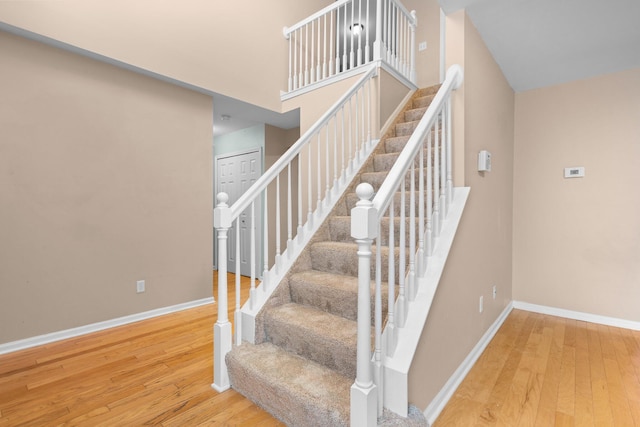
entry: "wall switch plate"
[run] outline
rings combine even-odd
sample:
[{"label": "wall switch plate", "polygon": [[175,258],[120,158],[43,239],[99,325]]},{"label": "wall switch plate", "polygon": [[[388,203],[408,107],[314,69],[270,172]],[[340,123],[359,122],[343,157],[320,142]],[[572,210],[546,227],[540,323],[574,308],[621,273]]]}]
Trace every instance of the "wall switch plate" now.
[{"label": "wall switch plate", "polygon": [[427,49],[427,42],[425,41],[421,42],[420,41],[418,48],[419,51],[423,51]]},{"label": "wall switch plate", "polygon": [[138,280],[136,283],[136,289],[137,293],[141,293],[145,292],[145,280]]},{"label": "wall switch plate", "polygon": [[564,178],[580,178],[585,176],[585,168],[583,167],[570,167],[568,168],[564,168]]},{"label": "wall switch plate", "polygon": [[479,313],[482,313],[483,311],[483,296],[480,296],[479,303]]}]

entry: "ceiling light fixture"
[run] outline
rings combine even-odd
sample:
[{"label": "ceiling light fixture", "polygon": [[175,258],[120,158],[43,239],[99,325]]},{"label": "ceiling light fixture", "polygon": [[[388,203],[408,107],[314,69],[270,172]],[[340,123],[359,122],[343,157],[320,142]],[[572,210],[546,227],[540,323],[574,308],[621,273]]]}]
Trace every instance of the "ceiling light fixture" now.
[{"label": "ceiling light fixture", "polygon": [[359,23],[353,23],[349,28],[352,33],[356,35],[357,35],[363,32],[364,28],[364,25]]}]

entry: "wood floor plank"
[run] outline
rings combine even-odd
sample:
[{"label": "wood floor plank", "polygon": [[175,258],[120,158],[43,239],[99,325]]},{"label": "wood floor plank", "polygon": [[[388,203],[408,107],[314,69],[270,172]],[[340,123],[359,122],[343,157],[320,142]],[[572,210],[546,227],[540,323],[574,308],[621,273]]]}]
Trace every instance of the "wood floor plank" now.
[{"label": "wood floor plank", "polygon": [[[282,426],[280,422],[233,390],[220,394],[211,389],[213,348],[212,327],[216,319],[216,304],[209,304],[190,309],[38,347],[0,356],[0,426],[32,425],[36,426],[63,425],[161,425],[190,411],[201,413],[202,424],[212,424],[217,412],[224,412],[225,424],[234,425],[233,419],[254,420],[265,425]],[[229,297],[235,299],[234,275],[229,275]],[[246,300],[249,290],[248,279],[243,278],[242,300]],[[232,403],[238,400],[246,403],[233,407]],[[211,401],[218,402],[213,411]],[[217,285],[214,279],[213,293]]]},{"label": "wood floor plank", "polygon": [[[474,370],[493,366],[486,361],[497,360],[504,356],[483,354],[470,372],[470,382],[465,378],[434,424],[435,427],[448,426],[531,426],[533,409],[537,406],[535,424],[541,426],[599,426],[640,427],[640,402],[635,401],[637,380],[636,365],[640,359],[640,349],[637,332],[537,314],[513,310],[503,326],[510,325],[516,328],[502,327],[498,333],[518,337],[512,340],[496,335],[495,342],[503,345],[487,345],[486,352],[509,352],[497,378]],[[490,389],[489,397],[480,402],[474,401],[474,396],[485,396]],[[525,319],[517,324],[510,321],[514,314]],[[478,415],[478,403],[483,408]],[[483,384],[481,378],[490,379]]]}]

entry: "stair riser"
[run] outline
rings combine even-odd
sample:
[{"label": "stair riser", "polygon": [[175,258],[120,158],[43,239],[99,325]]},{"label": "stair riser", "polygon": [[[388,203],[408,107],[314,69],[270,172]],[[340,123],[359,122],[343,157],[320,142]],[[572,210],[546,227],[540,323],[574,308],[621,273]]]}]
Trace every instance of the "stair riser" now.
[{"label": "stair riser", "polygon": [[416,121],[412,121],[414,122],[408,122],[400,123],[396,124],[395,129],[395,136],[406,136],[411,135],[417,126],[417,124],[420,122]]}]

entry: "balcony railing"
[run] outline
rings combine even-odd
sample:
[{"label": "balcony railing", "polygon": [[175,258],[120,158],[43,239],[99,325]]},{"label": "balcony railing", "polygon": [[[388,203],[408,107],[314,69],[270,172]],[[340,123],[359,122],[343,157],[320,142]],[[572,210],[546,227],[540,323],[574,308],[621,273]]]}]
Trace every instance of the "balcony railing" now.
[{"label": "balcony railing", "polygon": [[358,67],[377,61],[383,62],[409,81],[415,84],[415,30],[417,23],[415,11],[410,13],[398,0],[340,0],[292,26],[284,29],[284,34],[289,42],[288,92],[292,92],[341,75]]}]

